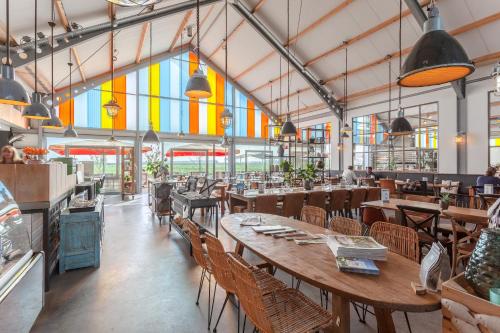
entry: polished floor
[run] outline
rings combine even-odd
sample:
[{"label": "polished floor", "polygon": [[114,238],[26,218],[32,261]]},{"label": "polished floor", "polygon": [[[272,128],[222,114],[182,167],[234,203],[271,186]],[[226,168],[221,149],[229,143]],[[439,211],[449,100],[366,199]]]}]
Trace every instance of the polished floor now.
[{"label": "polished floor", "polygon": [[[199,308],[195,303],[200,274],[200,270],[191,258],[185,241],[173,230],[170,234],[166,225],[161,226],[152,217],[144,196],[137,196],[135,200],[120,202],[118,196],[106,197],[105,206],[106,223],[101,264],[99,269],[90,268],[74,270],[55,276],[51,280],[51,289],[46,295],[46,305],[31,332],[91,332],[95,333],[106,332],[207,332],[207,303],[208,293],[206,287],[202,292]],[[437,312],[422,314],[409,314],[413,332],[441,332],[441,313]],[[217,332],[236,332],[236,309],[229,307],[223,316]],[[353,309],[351,315],[351,332],[377,332],[373,317],[368,316],[366,325],[359,322]],[[408,332],[402,313],[393,313],[397,332]],[[301,290],[319,302],[319,290],[302,283]],[[217,293],[215,312],[221,305],[225,294],[219,289]],[[291,276],[278,271],[278,276],[286,282],[291,283]],[[225,238],[225,244],[231,251],[232,242]],[[247,324],[246,332],[252,332],[252,326]]]}]

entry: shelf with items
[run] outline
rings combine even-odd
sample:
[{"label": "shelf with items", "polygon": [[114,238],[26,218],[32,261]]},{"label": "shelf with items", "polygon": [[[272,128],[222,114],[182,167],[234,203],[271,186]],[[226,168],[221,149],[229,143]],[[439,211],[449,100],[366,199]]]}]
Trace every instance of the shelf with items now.
[{"label": "shelf with items", "polygon": [[131,195],[131,196],[135,195],[135,182],[136,184],[135,177],[135,154],[134,147],[122,147],[121,150],[122,163],[121,168],[121,180],[122,200],[126,195]]}]

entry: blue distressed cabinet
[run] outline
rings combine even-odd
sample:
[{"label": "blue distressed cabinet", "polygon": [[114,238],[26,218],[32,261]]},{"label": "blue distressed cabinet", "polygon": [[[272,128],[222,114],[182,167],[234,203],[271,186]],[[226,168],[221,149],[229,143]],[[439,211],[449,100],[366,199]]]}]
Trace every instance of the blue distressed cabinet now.
[{"label": "blue distressed cabinet", "polygon": [[95,210],[87,212],[70,213],[68,209],[62,212],[60,218],[60,236],[59,259],[59,272],[61,273],[67,270],[86,267],[94,267],[98,268],[100,264],[101,247],[104,228],[104,213],[103,196],[99,195]]}]

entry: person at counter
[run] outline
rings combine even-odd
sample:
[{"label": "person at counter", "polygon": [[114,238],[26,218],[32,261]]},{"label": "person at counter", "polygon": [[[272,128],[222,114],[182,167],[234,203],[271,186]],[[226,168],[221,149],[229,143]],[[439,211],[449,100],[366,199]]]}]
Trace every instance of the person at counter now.
[{"label": "person at counter", "polygon": [[480,176],[477,178],[476,185],[479,186],[483,187],[478,189],[478,192],[482,193],[484,190],[484,186],[484,185],[488,184],[492,184],[494,187],[499,186],[500,186],[500,178],[499,178],[495,176],[496,172],[496,168],[490,166],[486,171],[484,176]]},{"label": "person at counter", "polygon": [[373,172],[373,168],[370,166],[369,165],[366,169],[366,178],[370,178],[376,180],[378,180],[379,177]]},{"label": "person at counter", "polygon": [[0,158],[0,164],[24,164],[24,162],[20,157],[18,151],[12,146],[8,145],[1,147]]},{"label": "person at counter", "polygon": [[345,181],[346,185],[351,185],[355,184],[357,178],[356,175],[353,170],[353,166],[351,165],[343,172],[342,176]]}]

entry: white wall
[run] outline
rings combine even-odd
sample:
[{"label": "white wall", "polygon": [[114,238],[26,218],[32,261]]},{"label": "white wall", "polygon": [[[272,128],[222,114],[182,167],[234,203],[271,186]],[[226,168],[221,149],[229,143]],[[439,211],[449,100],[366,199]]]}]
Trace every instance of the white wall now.
[{"label": "white wall", "polygon": [[[422,104],[437,102],[439,109],[438,169],[440,173],[457,173],[457,144],[455,138],[457,131],[457,96],[451,87],[435,91],[431,88],[423,89],[403,89],[402,107],[407,107]],[[494,88],[492,80],[467,83],[466,101],[467,105],[467,150],[467,174],[483,174],[488,165],[488,92]],[[371,96],[351,102],[349,108],[348,121],[351,126],[353,117],[387,111],[388,107],[387,99],[388,91],[381,94]],[[336,118],[324,110],[313,114],[325,114],[325,116],[312,120],[301,121],[301,126],[308,126],[323,123],[328,121],[332,122],[332,159],[331,164],[334,169],[338,164],[337,149],[339,125]],[[352,164],[352,141],[350,137],[344,145],[343,154],[344,161],[342,169]],[[486,66],[478,69],[469,80],[476,78],[487,76],[491,70],[491,66]],[[392,109],[396,108],[398,102],[393,99]],[[392,97],[397,96],[397,89],[393,89]],[[417,93],[422,93],[416,96],[407,97]],[[310,115],[303,115],[306,120]]]}]

